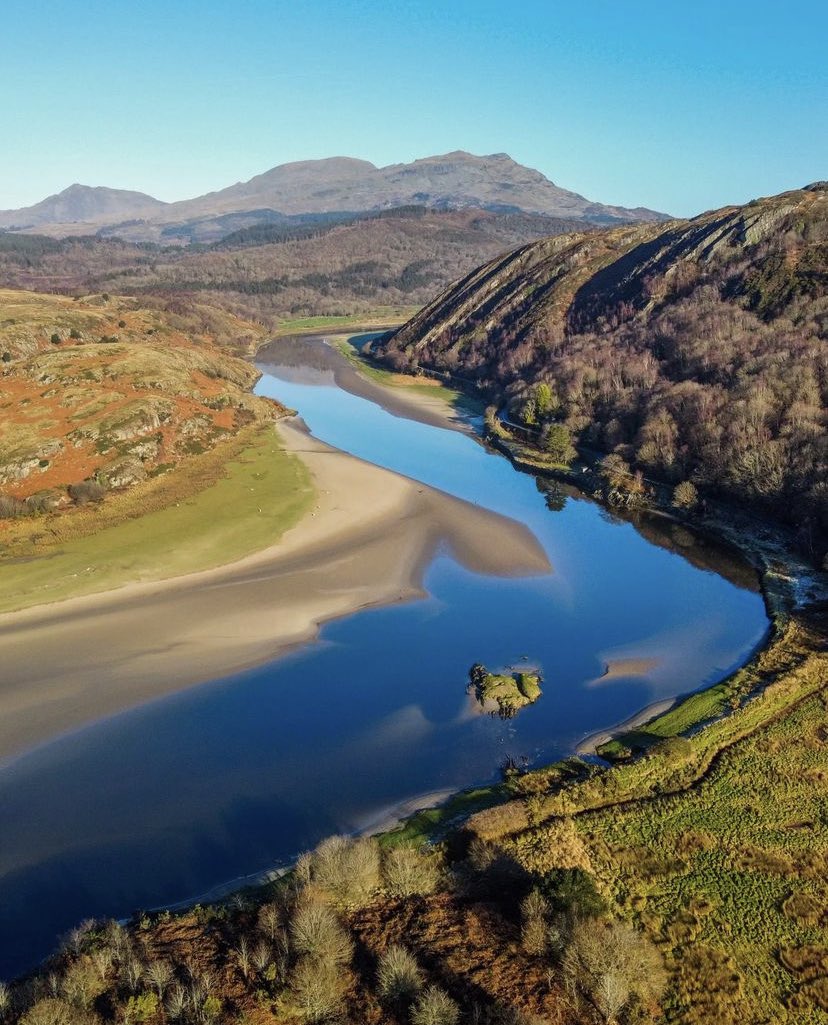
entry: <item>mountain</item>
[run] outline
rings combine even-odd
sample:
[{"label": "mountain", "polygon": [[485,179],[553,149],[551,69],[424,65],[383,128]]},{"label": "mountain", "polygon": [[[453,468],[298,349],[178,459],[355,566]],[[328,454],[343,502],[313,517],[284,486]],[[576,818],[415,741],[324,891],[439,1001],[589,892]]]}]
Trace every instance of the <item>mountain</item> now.
[{"label": "mountain", "polygon": [[663,215],[642,208],[635,211],[591,202],[579,195],[556,186],[537,171],[521,166],[504,153],[479,157],[462,151],[379,168],[366,161],[340,157],[281,165],[248,181],[195,200],[173,205],[170,213],[177,217],[192,217],[264,206],[288,214],[341,211],[362,211],[418,204],[435,209],[462,209],[467,207],[498,211],[518,211],[602,222],[664,219]]},{"label": "mountain", "polygon": [[32,206],[15,210],[0,211],[0,228],[15,228],[19,230],[61,225],[107,223],[134,218],[150,218],[159,215],[168,205],[150,196],[139,192],[73,184],[63,191]]},{"label": "mountain", "polygon": [[460,151],[380,168],[367,161],[344,157],[282,164],[245,182],[192,199],[166,205],[143,194],[75,186],[30,208],[0,212],[0,227],[47,228],[54,235],[76,234],[84,221],[88,232],[104,228],[132,241],[155,241],[165,238],[189,241],[195,223],[205,235],[205,221],[250,213],[256,218],[235,226],[241,227],[279,215],[357,213],[413,205],[440,210],[476,209],[498,212],[521,212],[603,224],[663,220],[666,216],[645,208],[630,209],[596,203],[552,183],[541,173],[518,164],[504,153],[481,157]]},{"label": "mountain", "polygon": [[533,242],[485,264],[444,291],[383,345],[383,358],[399,369],[433,368],[473,379],[494,402],[506,404],[510,417],[537,429],[559,424],[578,443],[612,453],[618,464],[675,484],[690,480],[701,492],[723,495],[795,523],[807,548],[823,557],[828,541],[828,184],[818,183],[807,188],[665,224],[642,224]]}]

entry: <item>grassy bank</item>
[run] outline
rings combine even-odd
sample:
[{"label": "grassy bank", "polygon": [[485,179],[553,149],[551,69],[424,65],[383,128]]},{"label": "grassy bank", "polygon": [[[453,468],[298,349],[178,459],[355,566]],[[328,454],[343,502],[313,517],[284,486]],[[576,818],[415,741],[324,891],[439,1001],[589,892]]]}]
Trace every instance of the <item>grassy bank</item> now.
[{"label": "grassy bank", "polygon": [[431,378],[416,378],[409,375],[395,373],[384,368],[362,353],[360,335],[350,335],[330,338],[331,342],[345,357],[358,372],[378,385],[396,390],[404,391],[419,398],[433,399],[439,398],[445,401],[452,409],[476,416],[482,415],[485,406],[474,397]]},{"label": "grassy bank", "polygon": [[828,658],[825,649],[826,611],[793,618],[737,677],[749,671],[756,696],[688,738],[677,735],[680,727],[697,719],[700,705],[692,699],[648,727],[651,744],[646,755],[605,769],[585,765],[580,779],[561,783],[555,766],[524,775],[512,783],[522,796],[471,816],[466,827],[507,850],[525,869],[541,875],[557,869],[579,867],[593,875],[615,911],[638,926],[662,949],[670,974],[665,1019],[689,1025],[710,1021],[825,1023],[828,1010],[828,923],[825,869],[828,864],[828,823],[823,812],[828,791]]},{"label": "grassy bank", "polygon": [[111,494],[101,506],[91,505],[64,516],[11,526],[0,563],[0,611],[8,611],[110,589],[138,581],[165,579],[228,563],[274,543],[309,507],[313,493],[308,472],[300,460],[281,449],[273,427],[255,427],[244,431],[209,452],[183,462],[174,473],[155,478],[120,494]]}]

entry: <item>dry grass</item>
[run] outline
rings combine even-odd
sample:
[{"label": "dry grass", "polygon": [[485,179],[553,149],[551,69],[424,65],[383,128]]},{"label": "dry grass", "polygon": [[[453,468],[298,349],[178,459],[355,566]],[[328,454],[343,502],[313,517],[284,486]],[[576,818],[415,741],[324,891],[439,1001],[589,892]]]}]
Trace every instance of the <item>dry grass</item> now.
[{"label": "dry grass", "polygon": [[790,621],[773,644],[756,658],[752,668],[765,690],[736,712],[681,743],[666,741],[638,760],[595,773],[582,781],[551,785],[542,801],[543,824],[528,828],[524,800],[472,816],[471,827],[489,838],[497,838],[526,868],[539,873],[581,861],[598,880],[605,897],[627,919],[637,924],[663,950],[671,976],[665,1005],[666,1021],[690,1025],[705,1022],[764,1022],[824,1025],[824,996],[828,988],[828,920],[824,879],[828,863],[828,821],[823,813],[828,792],[828,664],[824,612]]}]

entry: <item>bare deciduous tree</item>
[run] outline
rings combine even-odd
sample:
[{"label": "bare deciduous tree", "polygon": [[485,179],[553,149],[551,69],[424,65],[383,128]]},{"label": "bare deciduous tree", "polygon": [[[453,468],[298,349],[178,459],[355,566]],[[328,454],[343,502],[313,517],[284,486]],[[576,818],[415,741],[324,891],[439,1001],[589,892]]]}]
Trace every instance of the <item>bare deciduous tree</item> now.
[{"label": "bare deciduous tree", "polygon": [[298,954],[325,960],[337,965],[344,964],[351,960],[353,949],[352,942],[334,913],[328,906],[317,903],[308,903],[298,908],[291,924],[291,937],[294,948]]},{"label": "bare deciduous tree", "polygon": [[377,988],[381,997],[392,1002],[411,1001],[423,987],[423,975],[413,955],[402,946],[392,945],[380,956],[377,977]]},{"label": "bare deciduous tree", "polygon": [[154,960],[147,965],[146,972],[146,977],[149,982],[155,989],[158,995],[159,1001],[163,998],[164,992],[172,978],[173,973],[170,964],[163,960]]},{"label": "bare deciduous tree", "polygon": [[400,846],[389,849],[384,855],[382,865],[383,882],[389,893],[399,896],[432,893],[437,886],[439,879],[439,872],[435,856],[430,853],[411,847]]},{"label": "bare deciduous tree", "polygon": [[659,953],[645,937],[625,923],[586,919],[575,923],[572,929],[571,939],[563,961],[564,975],[571,993],[580,992],[591,1002],[606,1023],[613,1023],[634,992],[646,1000],[658,998],[665,984],[665,974]]}]

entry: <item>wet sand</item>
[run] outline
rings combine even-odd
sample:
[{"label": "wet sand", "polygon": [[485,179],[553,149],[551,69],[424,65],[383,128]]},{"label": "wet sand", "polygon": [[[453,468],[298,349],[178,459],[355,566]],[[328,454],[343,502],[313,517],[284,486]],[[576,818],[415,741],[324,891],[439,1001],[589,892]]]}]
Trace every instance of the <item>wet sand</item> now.
[{"label": "wet sand", "polygon": [[583,738],[576,748],[576,755],[595,755],[599,747],[608,742],[647,723],[666,712],[680,702],[681,697],[665,699],[652,703],[633,716],[610,728],[590,734]]},{"label": "wet sand", "polygon": [[440,546],[446,546],[463,565],[494,576],[549,572],[547,556],[531,532],[522,525],[336,450],[310,437],[297,420],[278,426],[286,447],[305,461],[315,479],[317,498],[313,511],[272,547],[227,566],[167,581],[131,585],[117,590],[0,616],[0,763],[48,739],[168,693],[264,663],[290,647],[313,637],[321,623],[367,606],[408,600],[421,593],[423,572]]},{"label": "wet sand", "polygon": [[656,657],[631,657],[627,658],[616,658],[608,659],[604,673],[592,681],[589,685],[593,686],[611,682],[618,679],[646,676],[662,664],[663,659]]}]

